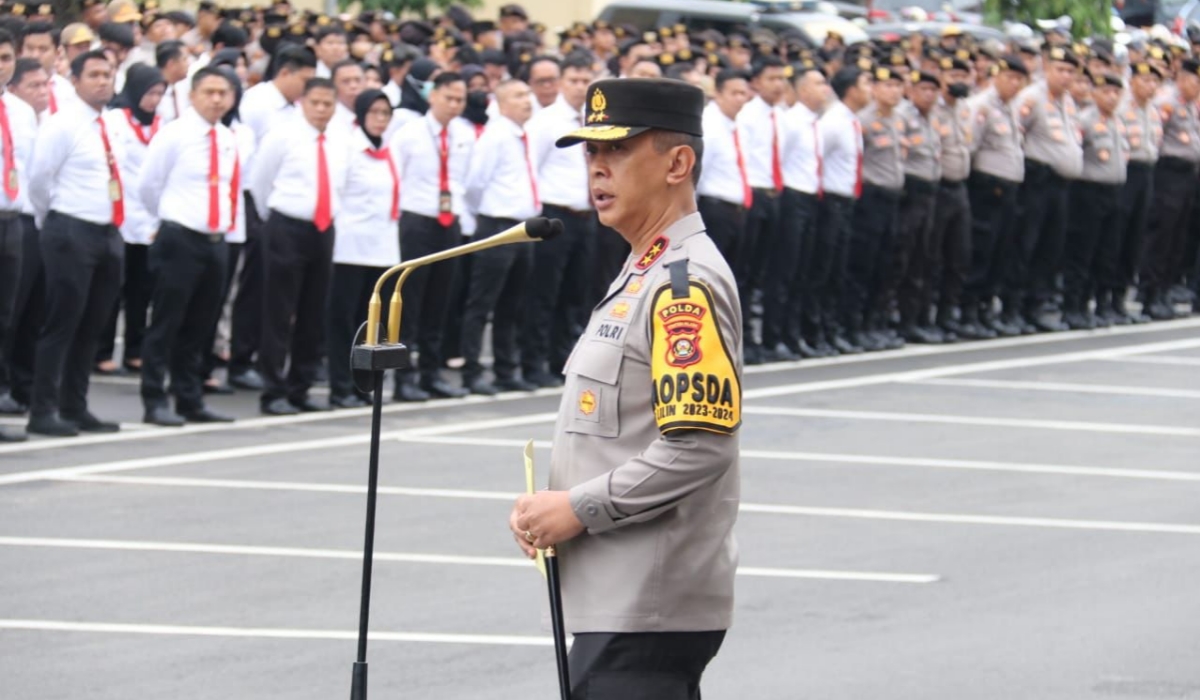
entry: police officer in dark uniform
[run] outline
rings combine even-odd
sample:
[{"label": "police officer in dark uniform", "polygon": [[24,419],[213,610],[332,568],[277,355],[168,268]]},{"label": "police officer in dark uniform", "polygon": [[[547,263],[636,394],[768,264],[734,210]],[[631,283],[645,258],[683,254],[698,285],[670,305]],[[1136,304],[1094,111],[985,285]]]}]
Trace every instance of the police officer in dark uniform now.
[{"label": "police officer in dark uniform", "polygon": [[1108,290],[1108,307],[1101,310],[1114,325],[1150,321],[1144,313],[1131,314],[1125,303],[1127,291],[1136,280],[1153,196],[1155,166],[1162,146],[1163,134],[1162,118],[1153,101],[1161,85],[1163,74],[1155,65],[1145,60],[1132,63],[1128,98],[1119,110],[1119,116],[1124,125],[1130,148],[1130,158],[1127,168],[1127,178],[1121,192],[1117,246],[1119,247],[1121,277],[1117,285]]}]

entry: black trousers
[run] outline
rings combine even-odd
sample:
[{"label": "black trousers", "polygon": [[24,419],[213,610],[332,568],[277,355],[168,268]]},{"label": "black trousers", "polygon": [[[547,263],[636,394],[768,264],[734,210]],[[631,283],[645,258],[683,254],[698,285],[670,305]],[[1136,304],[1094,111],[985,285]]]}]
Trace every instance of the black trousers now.
[{"label": "black trousers", "polygon": [[40,233],[32,216],[20,215],[23,233],[21,271],[13,308],[12,323],[0,349],[0,393],[7,389],[18,402],[28,405],[31,400],[36,351],[36,347],[44,316],[45,289],[40,243]]},{"label": "black trousers", "polygon": [[[271,211],[262,231],[261,247],[264,259],[262,326],[258,355],[258,367],[264,381],[264,389],[260,398],[263,405],[282,397],[296,404],[306,400],[320,365],[324,344],[326,301],[332,269],[332,254],[335,236],[333,227],[322,233],[310,222],[296,219]],[[283,373],[290,357],[290,365],[286,377]]]},{"label": "black trousers", "polygon": [[[848,257],[853,234],[854,214],[859,200],[826,192],[818,207],[817,241],[814,246],[813,303],[805,308],[815,307],[820,316],[819,327],[812,330],[830,338],[843,334],[843,311],[846,304],[845,297],[851,287]],[[820,267],[823,261],[828,264],[828,276],[822,281]],[[816,321],[814,313],[809,320]]]},{"label": "black trousers", "polygon": [[968,191],[971,215],[971,260],[963,295],[963,305],[990,304],[993,297],[1009,297],[1006,273],[1009,258],[1018,254],[1014,229],[1016,218],[1016,202],[1020,184],[974,170],[968,181]]},{"label": "black trousers", "polygon": [[[358,329],[367,319],[367,310],[375,283],[386,268],[347,264],[334,264],[328,298],[327,329],[329,365],[329,384],[331,397],[340,398],[356,395],[363,399],[367,396],[356,390],[350,366],[350,354]],[[394,280],[381,291],[382,310],[381,323],[386,328],[387,311],[394,286]]]},{"label": "black trousers", "polygon": [[937,317],[944,317],[960,305],[964,286],[971,259],[971,214],[969,198],[965,182],[952,182],[944,180],[939,184],[934,219],[928,250],[930,266],[926,284],[921,301],[923,308],[937,307]]},{"label": "black trousers", "polygon": [[1118,232],[1119,262],[1121,278],[1116,287],[1112,287],[1109,291],[1124,293],[1127,288],[1135,283],[1142,260],[1142,249],[1145,240],[1150,210],[1154,196],[1154,179],[1155,165],[1131,160],[1127,166],[1127,179],[1121,190],[1120,199]]},{"label": "black trousers", "polygon": [[[404,301],[402,309],[401,341],[410,349],[416,348],[419,352],[416,366],[397,374],[408,380],[415,380],[418,372],[423,380],[432,381],[438,376],[443,364],[442,348],[444,327],[457,272],[457,261],[450,260],[414,269],[401,290]],[[409,212],[402,212],[399,221],[402,259],[409,260],[449,249],[461,243],[461,229],[457,219],[448,227],[442,226],[437,219]]]},{"label": "black trousers", "polygon": [[223,234],[213,236],[187,229],[174,222],[164,221],[149,253],[149,265],[155,279],[152,301],[154,311],[141,353],[142,361],[141,397],[147,411],[167,404],[166,377],[169,370],[171,390],[178,412],[189,412],[202,408],[207,356],[210,350],[209,333],[221,312],[228,261],[228,245]]},{"label": "black trousers", "polygon": [[885,296],[895,295],[901,324],[923,326],[929,323],[928,291],[932,286],[931,274],[934,268],[935,258],[932,239],[939,188],[938,183],[906,176],[904,194],[900,207],[900,223],[898,227],[889,268],[891,275],[884,292]]},{"label": "black trousers", "polygon": [[569,657],[572,700],[701,700],[700,683],[704,670],[719,651],[726,633],[722,631],[707,632],[629,633],[584,633],[575,635]]},{"label": "black trousers", "polygon": [[148,259],[150,246],[125,243],[124,281],[121,294],[102,333],[96,359],[97,363],[113,359],[118,317],[123,306],[125,315],[123,362],[140,358],[142,345],[146,334],[148,314],[154,282],[150,271]]},{"label": "black trousers", "polygon": [[746,228],[747,211],[743,206],[715,198],[702,196],[697,199],[698,210],[703,220],[708,234],[733,270],[737,262],[737,252]]},{"label": "black trousers", "polygon": [[[233,375],[240,374],[255,367],[255,361],[262,333],[262,315],[264,307],[263,286],[265,273],[264,246],[264,222],[260,217],[250,192],[244,192],[246,241],[241,247],[243,257],[242,266],[238,279],[238,289],[232,305],[229,374]],[[231,263],[228,268],[231,275],[237,266]]]},{"label": "black trousers", "polygon": [[245,247],[244,243],[238,243],[228,242],[226,272],[222,287],[220,307],[221,311],[214,320],[209,329],[205,343],[206,348],[204,377],[207,381],[220,363],[220,359],[215,352],[215,346],[219,323],[229,300],[234,278],[239,260]]},{"label": "black trousers", "polygon": [[779,233],[768,262],[764,281],[762,338],[764,347],[773,348],[782,343],[790,347],[796,347],[801,337],[800,322],[802,305],[812,285],[806,267],[813,255],[818,201],[816,195],[786,188],[780,198]]},{"label": "black trousers", "polygon": [[[492,316],[493,369],[497,378],[512,378],[520,366],[520,359],[518,338],[527,303],[526,293],[529,275],[533,265],[534,245],[511,245],[494,248],[475,254],[470,273],[469,289],[462,322],[462,348],[465,361],[463,372],[464,384],[478,379],[484,370],[480,362],[485,324]],[[479,215],[474,241],[485,240],[517,224],[517,220],[496,218]]]},{"label": "black trousers", "polygon": [[593,248],[596,229],[595,215],[591,212],[578,212],[546,203],[543,208],[543,217],[563,220],[564,230],[560,236],[534,244],[532,271],[529,278],[527,312],[521,325],[520,340],[521,367],[525,376],[557,370],[564,363],[582,329],[573,312],[581,283],[586,290],[587,275],[572,278],[581,265],[586,267],[589,248]]},{"label": "black trousers", "polygon": [[902,190],[892,190],[864,183],[862,196],[854,210],[852,233],[847,254],[847,288],[844,293],[843,323],[848,331],[855,332],[861,329],[869,315],[878,315],[883,309],[885,280],[893,274],[889,269]]},{"label": "black trousers", "polygon": [[736,263],[733,268],[738,285],[743,317],[743,336],[745,345],[752,345],[755,335],[753,325],[755,296],[761,297],[766,277],[767,261],[772,254],[779,237],[780,194],[772,189],[754,189],[753,194],[753,204],[747,213],[745,227],[735,255]]},{"label": "black trousers", "polygon": [[[0,348],[7,347],[15,329],[17,302],[21,285],[21,280],[24,257],[24,237],[22,221],[17,213],[2,212],[0,216]],[[0,387],[7,386],[7,371],[0,362]]]},{"label": "black trousers", "polygon": [[1060,271],[1066,236],[1068,204],[1067,200],[1069,181],[1056,173],[1050,165],[1027,159],[1025,163],[1025,177],[1018,197],[1017,254],[1009,258],[1009,283],[1010,300],[1022,303],[1028,312],[1034,307],[1051,301],[1057,290],[1057,277]]},{"label": "black trousers", "polygon": [[51,210],[41,232],[40,240],[45,279],[45,314],[36,349],[36,361],[31,401],[31,415],[36,418],[59,412],[67,418],[86,413],[89,379],[100,334],[120,291],[123,277],[124,244],[116,226],[95,224]]},{"label": "black trousers", "polygon": [[1070,184],[1069,203],[1072,213],[1064,255],[1063,274],[1064,308],[1068,310],[1082,311],[1097,289],[1111,290],[1117,287],[1121,278],[1119,267],[1119,205],[1121,185],[1077,180]]},{"label": "black trousers", "polygon": [[1161,157],[1155,167],[1152,200],[1139,277],[1139,284],[1144,296],[1160,295],[1178,280],[1182,267],[1191,215],[1197,191],[1197,166],[1187,161],[1171,157]]}]

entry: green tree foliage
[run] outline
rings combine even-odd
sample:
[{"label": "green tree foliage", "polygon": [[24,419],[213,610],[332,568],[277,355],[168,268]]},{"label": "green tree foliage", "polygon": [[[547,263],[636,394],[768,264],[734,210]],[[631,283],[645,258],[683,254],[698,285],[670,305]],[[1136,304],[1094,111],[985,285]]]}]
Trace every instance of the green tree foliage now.
[{"label": "green tree foliage", "polygon": [[344,12],[356,5],[360,11],[389,11],[397,16],[410,15],[426,18],[443,10],[453,4],[460,4],[470,8],[480,7],[484,0],[338,0],[339,10]]},{"label": "green tree foliage", "polygon": [[1111,35],[1111,0],[985,0],[984,7],[988,23],[998,24],[1002,20],[1010,20],[1030,24],[1039,19],[1052,19],[1065,15],[1070,16],[1073,20],[1072,31],[1075,37],[1083,38],[1095,35],[1107,36]]}]

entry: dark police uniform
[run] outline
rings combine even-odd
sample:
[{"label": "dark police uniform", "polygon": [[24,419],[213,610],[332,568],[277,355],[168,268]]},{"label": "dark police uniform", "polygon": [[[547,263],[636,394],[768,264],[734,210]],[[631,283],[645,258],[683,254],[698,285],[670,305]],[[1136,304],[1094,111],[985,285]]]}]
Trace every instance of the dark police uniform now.
[{"label": "dark police uniform", "polygon": [[[941,174],[929,247],[930,270],[921,303],[924,308],[936,305],[936,325],[944,331],[961,337],[980,338],[979,328],[963,323],[958,317],[971,251],[971,212],[966,183],[971,170],[971,147],[974,135],[969,104],[961,99],[942,99],[933,109],[933,122],[941,141]],[[953,67],[952,59],[945,59]]]},{"label": "dark police uniform", "polygon": [[[1161,116],[1152,99],[1141,105],[1130,95],[1117,112],[1124,124],[1130,149],[1130,157],[1127,167],[1127,177],[1121,193],[1118,235],[1121,277],[1116,286],[1108,290],[1110,304],[1106,314],[1113,323],[1125,325],[1133,320],[1149,320],[1143,313],[1133,317],[1125,307],[1125,296],[1128,289],[1136,281],[1154,190],[1154,173],[1163,140],[1163,128]],[[1155,73],[1162,77],[1158,68],[1147,62],[1139,62],[1131,67],[1132,72],[1138,74]]]},{"label": "dark police uniform", "polygon": [[[633,252],[592,316],[566,365],[566,384],[555,431],[550,478],[550,489],[569,490],[572,509],[587,532],[558,546],[567,626],[575,636],[570,658],[573,699],[698,699],[701,673],[717,651],[731,622],[737,549],[732,530],[739,502],[738,431],[740,426],[742,321],[736,281],[725,259],[705,233],[701,216],[694,212],[669,225],[646,249]],[[610,141],[633,137],[650,127],[700,136],[704,94],[683,82],[663,80],[601,80],[589,87],[589,105],[602,92],[606,110],[589,109],[590,124],[559,140],[561,146],[584,140]]]}]

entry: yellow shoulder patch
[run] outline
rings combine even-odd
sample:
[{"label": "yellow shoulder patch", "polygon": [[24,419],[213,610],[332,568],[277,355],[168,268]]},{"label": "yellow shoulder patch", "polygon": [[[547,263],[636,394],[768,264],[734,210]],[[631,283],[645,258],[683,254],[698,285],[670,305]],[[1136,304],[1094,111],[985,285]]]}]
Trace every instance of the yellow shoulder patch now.
[{"label": "yellow shoulder patch", "polygon": [[651,349],[652,405],[661,433],[682,429],[699,429],[726,434],[733,434],[740,427],[742,390],[734,359],[720,330],[710,289],[695,279],[689,281],[688,296],[675,299],[669,282],[658,289],[654,295],[651,319]]}]

